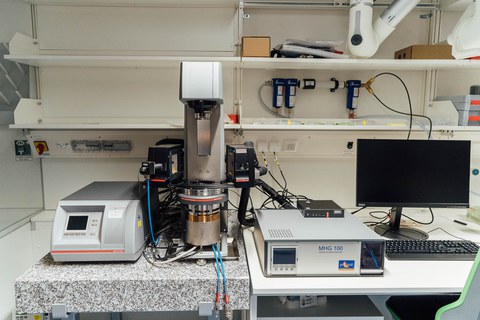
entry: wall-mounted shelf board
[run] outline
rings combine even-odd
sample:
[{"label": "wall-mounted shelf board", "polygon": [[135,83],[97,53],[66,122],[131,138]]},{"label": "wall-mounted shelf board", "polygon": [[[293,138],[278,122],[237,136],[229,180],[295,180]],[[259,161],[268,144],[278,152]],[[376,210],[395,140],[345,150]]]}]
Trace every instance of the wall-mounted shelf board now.
[{"label": "wall-mounted shelf board", "polygon": [[[25,2],[38,5],[61,5],[116,6],[186,6],[235,7],[239,6],[240,1],[247,8],[254,8],[258,7],[263,8],[280,8],[303,7],[308,9],[313,8],[329,8],[333,7],[340,8],[349,8],[348,2],[340,2],[324,0],[282,0],[278,1],[262,0],[179,0],[94,0],[24,0]],[[418,6],[419,8],[428,7],[433,7],[435,4],[421,2]],[[374,6],[386,6],[390,3],[387,1],[378,1]],[[447,2],[457,2],[460,0],[447,0]]]},{"label": "wall-mounted shelf board", "polygon": [[305,69],[310,70],[314,69],[321,70],[408,70],[412,71],[417,70],[480,70],[480,61],[460,60],[407,60],[385,59],[319,59],[297,58],[242,58],[240,67],[246,69]]},{"label": "wall-mounted shelf board", "polygon": [[226,67],[234,67],[240,63],[240,57],[224,57],[184,56],[142,56],[138,55],[128,56],[115,56],[93,55],[41,55],[5,55],[6,59],[29,65],[41,67],[150,67],[173,68],[179,67],[181,61],[219,61]]},{"label": "wall-mounted shelf board", "polygon": [[[338,2],[340,1],[316,0],[279,0],[275,1],[265,0],[244,0],[242,5],[246,8],[272,8],[295,9],[301,8],[304,9],[329,9],[334,8],[345,9],[349,9],[350,5],[348,1]],[[418,9],[434,9],[439,8],[443,10],[453,11],[464,10],[473,0],[439,0],[439,2],[432,1],[432,3],[425,1],[420,2],[416,7]],[[388,7],[391,3],[391,1],[377,1],[372,6],[382,8]]]},{"label": "wall-mounted shelf board", "polygon": [[[246,130],[279,130],[283,131],[287,130],[296,131],[407,131],[409,126],[397,126],[375,125],[264,125],[247,124],[241,125],[241,129]],[[480,127],[452,126],[434,126],[432,131],[462,131],[473,132],[480,131]],[[423,131],[425,130],[417,126],[412,128],[412,131]]]},{"label": "wall-mounted shelf board", "polygon": [[[166,130],[164,129],[174,130],[176,129],[183,130],[184,126],[183,123],[176,123],[170,124],[166,123],[160,124],[116,124],[112,123],[94,124],[68,123],[50,123],[46,124],[13,124],[8,127],[14,129],[43,130],[115,130],[119,129],[124,130]],[[239,129],[242,127],[238,124],[225,124],[224,127],[227,130],[232,130]]]},{"label": "wall-mounted shelf board", "polygon": [[[305,125],[269,124],[224,124],[225,130],[235,130],[239,129],[246,130],[273,131],[271,130],[288,131],[408,131],[408,126],[369,125],[330,124],[318,125]],[[41,130],[178,130],[183,130],[183,124],[86,124],[64,123],[53,123],[49,124],[13,124],[8,127],[14,129]],[[433,131],[456,131],[475,132],[480,131],[480,127],[470,126],[434,126]],[[415,126],[411,129],[414,131],[424,131],[421,127]]]},{"label": "wall-mounted shelf board", "polygon": [[[320,118],[316,119],[302,118],[287,118],[265,119],[243,118],[241,126],[242,130],[271,130],[314,131],[408,131],[409,124],[407,120],[402,122],[395,118],[367,119],[361,117],[356,119],[334,119]],[[466,126],[444,125],[433,125],[433,131],[472,131],[470,132],[480,131],[480,126]],[[412,131],[424,131],[426,129],[414,123]]]},{"label": "wall-mounted shelf board", "polygon": [[[309,0],[278,0],[274,1],[270,0],[244,0],[243,3],[244,8],[249,8],[257,9],[255,8],[266,9],[328,9],[349,9],[351,4],[347,1]],[[431,9],[437,7],[435,3],[429,3],[426,1],[422,1],[415,7],[418,9]],[[386,8],[393,2],[388,0],[384,1],[380,0],[380,1],[377,0],[373,5],[373,7]]]},{"label": "wall-mounted shelf board", "polygon": [[191,6],[214,7],[237,7],[240,1],[236,0],[24,0],[25,2],[37,5],[70,5],[93,6],[167,6],[186,7]]},{"label": "wall-mounted shelf board", "polygon": [[150,67],[177,68],[182,61],[219,61],[226,67],[239,67],[245,69],[287,69],[326,70],[418,70],[480,70],[480,60],[406,60],[384,59],[319,59],[297,58],[255,58],[196,56],[115,56],[93,55],[41,55],[5,55],[6,59],[29,65],[44,67]]},{"label": "wall-mounted shelf board", "polygon": [[[139,0],[24,0],[25,2],[37,5],[62,5],[85,6],[167,6],[186,7],[191,6],[214,7],[238,7],[241,1],[245,8],[295,8],[302,7],[306,9],[319,8],[349,8],[348,2],[338,2],[322,0],[307,0],[297,1],[293,0],[287,1],[251,1],[229,0]],[[440,9],[445,10],[464,10],[472,0],[440,0],[439,5]],[[417,8],[434,8],[436,4],[426,3],[420,3]],[[384,7],[388,3],[376,3],[375,6]]]}]

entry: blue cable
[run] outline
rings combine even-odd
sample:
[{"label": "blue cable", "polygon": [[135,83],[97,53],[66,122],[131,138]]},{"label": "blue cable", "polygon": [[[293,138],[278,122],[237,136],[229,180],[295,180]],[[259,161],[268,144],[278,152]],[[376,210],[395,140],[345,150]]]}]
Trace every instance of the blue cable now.
[{"label": "blue cable", "polygon": [[221,266],[222,276],[223,274],[224,286],[224,295],[226,295],[228,294],[227,289],[227,280],[225,272],[225,269],[223,261],[221,254],[220,248],[219,248],[218,244],[219,243],[215,244],[217,246],[218,254]]},{"label": "blue cable", "polygon": [[150,232],[153,244],[156,245],[157,245],[160,239],[160,238],[156,240],[154,236],[152,221],[151,214],[151,210],[150,191],[150,180],[148,179],[146,179],[147,185],[147,202],[148,212],[149,224]]},{"label": "blue cable", "polygon": [[220,291],[220,277],[221,279],[220,272],[220,268],[219,261],[217,257],[215,246],[216,245],[212,245],[212,249],[215,259],[216,263],[217,281],[217,293],[221,292]]},{"label": "blue cable", "polygon": [[378,264],[377,260],[374,255],[372,250],[370,249],[369,249],[371,257],[372,257],[377,269],[378,269],[380,268]]}]

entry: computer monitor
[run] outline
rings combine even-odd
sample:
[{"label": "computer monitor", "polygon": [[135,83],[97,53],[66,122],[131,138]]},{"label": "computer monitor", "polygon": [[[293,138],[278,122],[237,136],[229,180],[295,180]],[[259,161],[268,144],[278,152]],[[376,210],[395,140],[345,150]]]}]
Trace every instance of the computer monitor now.
[{"label": "computer monitor", "polygon": [[389,224],[378,224],[374,230],[379,234],[388,238],[401,239],[426,239],[429,235],[415,228],[400,227],[402,208],[407,207],[442,208],[469,208],[470,146],[470,141],[436,140],[397,140],[375,139],[359,139],[357,143],[356,174],[356,205],[360,207],[392,207],[390,220]]}]

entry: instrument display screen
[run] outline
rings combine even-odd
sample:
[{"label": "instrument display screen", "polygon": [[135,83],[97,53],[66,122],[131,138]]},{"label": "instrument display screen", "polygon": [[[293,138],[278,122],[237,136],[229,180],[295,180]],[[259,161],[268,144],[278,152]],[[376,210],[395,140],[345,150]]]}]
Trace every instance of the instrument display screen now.
[{"label": "instrument display screen", "polygon": [[277,248],[273,249],[273,264],[276,265],[295,265],[296,263],[296,249],[294,248]]},{"label": "instrument display screen", "polygon": [[88,215],[69,215],[66,230],[71,231],[75,231],[86,230],[87,228],[88,219]]}]

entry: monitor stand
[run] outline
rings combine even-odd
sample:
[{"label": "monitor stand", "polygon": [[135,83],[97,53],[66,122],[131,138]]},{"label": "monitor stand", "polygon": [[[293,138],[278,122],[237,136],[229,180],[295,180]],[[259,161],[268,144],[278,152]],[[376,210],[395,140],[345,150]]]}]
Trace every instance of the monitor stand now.
[{"label": "monitor stand", "polygon": [[400,223],[402,210],[402,207],[395,207],[391,209],[391,218],[389,224],[380,224],[375,227],[374,230],[376,233],[384,237],[392,239],[409,240],[415,240],[428,239],[428,234],[420,230],[414,228],[404,227],[400,227]]}]

